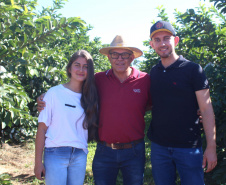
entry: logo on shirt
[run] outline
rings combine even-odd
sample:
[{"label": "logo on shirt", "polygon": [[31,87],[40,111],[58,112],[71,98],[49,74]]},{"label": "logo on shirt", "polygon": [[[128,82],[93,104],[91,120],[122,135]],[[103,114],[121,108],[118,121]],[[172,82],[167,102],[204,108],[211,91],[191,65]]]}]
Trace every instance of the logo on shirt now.
[{"label": "logo on shirt", "polygon": [[141,90],[139,89],[134,89],[132,90],[136,93],[141,93]]},{"label": "logo on shirt", "polygon": [[72,108],[76,108],[76,106],[75,105],[65,104],[65,106],[72,107]]}]

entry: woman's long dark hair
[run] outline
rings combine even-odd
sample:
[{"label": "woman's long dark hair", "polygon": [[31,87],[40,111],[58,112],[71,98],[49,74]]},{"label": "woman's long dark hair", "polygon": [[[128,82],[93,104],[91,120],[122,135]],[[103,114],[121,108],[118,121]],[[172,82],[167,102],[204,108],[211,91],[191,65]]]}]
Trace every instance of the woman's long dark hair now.
[{"label": "woman's long dark hair", "polygon": [[84,81],[82,85],[82,86],[81,106],[83,107],[85,113],[85,117],[83,123],[83,127],[84,129],[88,129],[88,141],[90,141],[94,140],[98,141],[98,96],[96,87],[95,83],[94,72],[94,67],[93,60],[91,56],[87,51],[83,50],[80,50],[75,53],[71,57],[67,66],[67,74],[70,79],[71,77],[71,73],[69,72],[71,67],[72,63],[80,57],[85,58],[87,61],[88,68],[87,71],[87,77]]}]

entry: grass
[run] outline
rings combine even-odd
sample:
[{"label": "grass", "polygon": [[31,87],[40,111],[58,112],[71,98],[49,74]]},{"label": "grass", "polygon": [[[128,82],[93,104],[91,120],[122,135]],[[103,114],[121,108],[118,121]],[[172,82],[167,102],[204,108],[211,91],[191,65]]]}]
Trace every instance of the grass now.
[{"label": "grass", "polygon": [[96,143],[89,143],[88,148],[89,152],[87,157],[87,161],[86,174],[84,184],[87,185],[93,185],[94,183],[92,169],[92,163],[96,148]]}]

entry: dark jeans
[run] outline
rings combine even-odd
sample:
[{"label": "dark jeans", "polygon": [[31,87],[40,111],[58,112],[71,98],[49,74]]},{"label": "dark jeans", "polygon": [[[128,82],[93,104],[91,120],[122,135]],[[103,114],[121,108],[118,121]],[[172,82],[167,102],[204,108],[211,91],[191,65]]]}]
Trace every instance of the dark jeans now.
[{"label": "dark jeans", "polygon": [[155,185],[176,185],[175,181],[176,179],[176,168],[178,172],[181,180],[181,185],[204,185],[204,173],[202,167],[203,153],[202,148],[175,148],[162,146],[152,142],[151,145],[151,154],[152,172],[155,183]]},{"label": "dark jeans", "polygon": [[93,162],[93,172],[95,183],[97,185],[115,185],[117,177],[119,170],[121,170],[123,178],[123,184],[126,185],[142,185],[143,183],[144,170],[145,160],[145,145],[143,140],[142,142],[131,148],[127,149],[111,149],[111,148],[99,143],[98,142],[97,147]]}]

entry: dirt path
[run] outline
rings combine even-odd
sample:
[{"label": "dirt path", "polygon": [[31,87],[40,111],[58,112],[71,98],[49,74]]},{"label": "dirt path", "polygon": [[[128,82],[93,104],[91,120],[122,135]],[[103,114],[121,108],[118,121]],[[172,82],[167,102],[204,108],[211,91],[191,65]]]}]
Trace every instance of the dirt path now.
[{"label": "dirt path", "polygon": [[35,178],[34,177],[33,169],[34,165],[34,144],[32,143],[26,143],[28,144],[16,145],[15,144],[11,145],[7,144],[3,144],[3,146],[0,150],[0,174],[4,174],[5,173],[10,175],[11,177],[11,183],[13,183],[13,185],[28,184],[35,184],[31,182],[33,182]]}]

